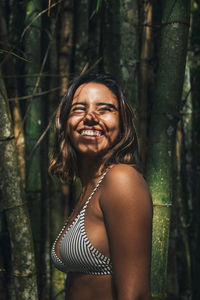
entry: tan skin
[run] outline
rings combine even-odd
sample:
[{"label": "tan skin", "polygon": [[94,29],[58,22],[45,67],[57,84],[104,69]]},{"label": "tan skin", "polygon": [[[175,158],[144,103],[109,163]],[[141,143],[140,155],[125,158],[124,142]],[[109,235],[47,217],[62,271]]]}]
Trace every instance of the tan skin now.
[{"label": "tan skin", "polygon": [[[78,273],[68,273],[66,300],[150,300],[149,275],[150,271],[152,216],[152,207],[147,186],[143,178],[135,169],[128,165],[120,164],[110,166],[102,183],[90,202],[86,210],[85,219],[85,228],[88,237],[93,246],[106,256],[112,258],[113,271],[113,275],[90,275]],[[116,141],[119,130],[119,121],[118,102],[115,96],[107,87],[102,84],[90,82],[79,87],[75,93],[70,114],[68,120],[66,130],[79,156],[79,168],[83,189],[82,194],[76,206],[74,211],[70,217],[69,223],[70,225],[81,209],[99,180],[102,172],[102,166],[103,157]],[[59,247],[62,234],[56,245],[56,254],[60,258]]]}]

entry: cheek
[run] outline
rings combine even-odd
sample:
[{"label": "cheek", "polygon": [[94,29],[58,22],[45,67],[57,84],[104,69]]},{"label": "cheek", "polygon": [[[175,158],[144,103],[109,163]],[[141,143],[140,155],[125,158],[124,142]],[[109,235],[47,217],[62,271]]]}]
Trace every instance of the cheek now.
[{"label": "cheek", "polygon": [[111,118],[107,120],[107,123],[111,129],[116,130],[120,131],[119,130],[119,119],[116,115],[116,118]]},{"label": "cheek", "polygon": [[107,128],[109,131],[110,138],[114,141],[116,139],[117,139],[120,133],[120,125],[118,116],[114,117],[116,118],[110,117],[106,118],[106,120],[104,124],[106,124]]},{"label": "cheek", "polygon": [[118,115],[113,116],[107,115],[103,116],[102,118],[102,116],[100,117],[104,123],[108,125],[110,127],[119,127],[119,119]]},{"label": "cheek", "polygon": [[70,116],[67,122],[66,129],[68,134],[72,133],[72,130],[76,128],[76,124],[78,123],[77,118],[71,117]]}]

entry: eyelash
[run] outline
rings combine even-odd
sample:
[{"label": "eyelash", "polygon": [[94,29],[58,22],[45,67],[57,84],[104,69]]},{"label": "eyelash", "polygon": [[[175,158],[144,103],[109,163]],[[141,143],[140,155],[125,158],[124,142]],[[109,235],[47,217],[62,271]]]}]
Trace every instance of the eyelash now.
[{"label": "eyelash", "polygon": [[85,110],[85,107],[75,107],[71,110],[74,111],[81,110]]},{"label": "eyelash", "polygon": [[103,107],[99,108],[99,111],[111,111],[113,110],[109,107]]},{"label": "eyelash", "polygon": [[[112,108],[108,107],[104,106],[106,107],[102,107],[98,108],[98,111],[101,111],[99,112],[104,111],[112,111]],[[85,111],[85,107],[81,107],[77,106],[78,107],[75,107],[71,110],[74,111],[80,111],[78,110],[82,111]]]}]

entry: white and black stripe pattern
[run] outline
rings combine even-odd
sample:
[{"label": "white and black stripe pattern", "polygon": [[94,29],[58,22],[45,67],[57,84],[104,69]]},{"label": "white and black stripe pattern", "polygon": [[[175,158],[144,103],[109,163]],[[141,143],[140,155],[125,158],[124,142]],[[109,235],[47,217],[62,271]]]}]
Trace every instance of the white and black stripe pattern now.
[{"label": "white and black stripe pattern", "polygon": [[102,176],[95,188],[86,202],[84,206],[81,211],[67,230],[65,234],[64,234],[60,243],[60,254],[62,261],[58,258],[55,252],[55,246],[58,239],[62,233],[65,227],[61,231],[52,248],[52,259],[56,267],[60,270],[67,273],[70,272],[79,272],[88,274],[101,275],[112,274],[112,264],[110,258],[106,257],[95,248],[90,242],[85,231],[85,226],[84,222],[85,218],[85,212],[88,205],[91,199],[100,185],[102,181],[106,174],[106,171]]}]

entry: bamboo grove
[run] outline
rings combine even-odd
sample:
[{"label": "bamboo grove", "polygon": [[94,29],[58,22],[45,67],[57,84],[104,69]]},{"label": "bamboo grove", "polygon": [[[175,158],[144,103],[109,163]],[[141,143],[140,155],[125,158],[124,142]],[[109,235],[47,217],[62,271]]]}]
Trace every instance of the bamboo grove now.
[{"label": "bamboo grove", "polygon": [[69,186],[58,182],[47,174],[54,136],[54,124],[56,109],[71,80],[80,74],[89,71],[100,71],[110,73],[115,76],[122,86],[128,100],[135,111],[143,172],[150,189],[154,206],[153,239],[151,281],[153,299],[200,300],[200,281],[200,213],[199,194],[200,150],[198,142],[200,133],[198,120],[200,107],[200,3],[196,0],[175,0],[151,1],[125,0],[121,1],[93,0],[31,0],[27,1],[1,0],[0,5],[0,52],[1,56],[0,73],[0,184],[1,199],[0,204],[0,298],[4,300],[63,300],[65,292],[65,277],[51,265],[50,248],[70,209],[68,199],[77,197],[79,185]]}]

